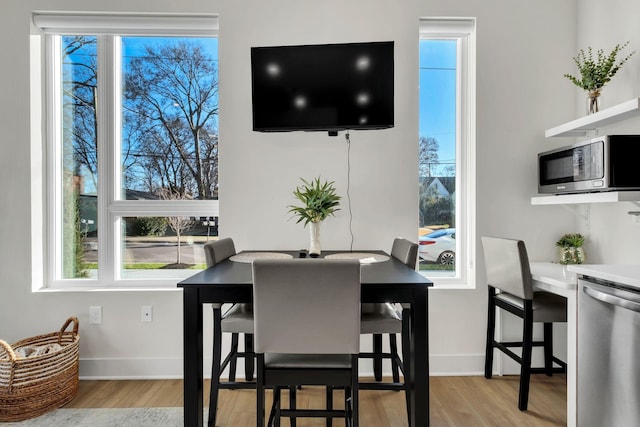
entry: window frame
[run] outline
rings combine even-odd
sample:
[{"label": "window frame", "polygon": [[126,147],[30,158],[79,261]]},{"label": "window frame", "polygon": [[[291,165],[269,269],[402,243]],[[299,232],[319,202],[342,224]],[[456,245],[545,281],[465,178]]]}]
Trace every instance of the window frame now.
[{"label": "window frame", "polygon": [[[165,289],[175,287],[176,277],[159,278],[123,279],[121,273],[123,255],[121,226],[124,217],[139,216],[173,216],[206,217],[219,216],[219,200],[121,200],[120,129],[120,77],[121,61],[119,37],[134,36],[195,37],[218,37],[218,16],[213,14],[133,14],[34,12],[33,20],[44,40],[43,56],[44,70],[44,101],[43,110],[46,126],[44,138],[43,211],[44,243],[41,248],[44,288],[80,290],[84,289],[153,288]],[[61,211],[62,191],[62,152],[61,87],[60,40],[63,35],[86,35],[97,36],[98,73],[97,92],[98,96],[97,113],[98,189],[98,201],[97,218],[100,225],[98,244],[98,278],[82,278],[62,279],[61,244],[62,240]],[[34,264],[38,265],[39,260],[34,259]]]},{"label": "window frame", "polygon": [[419,40],[457,40],[457,51],[456,138],[456,267],[454,276],[445,277],[434,271],[421,270],[420,273],[432,280],[435,288],[452,289],[475,289],[476,234],[475,230],[476,192],[475,180],[476,172],[476,137],[475,119],[476,91],[476,18],[422,17],[419,24]]}]

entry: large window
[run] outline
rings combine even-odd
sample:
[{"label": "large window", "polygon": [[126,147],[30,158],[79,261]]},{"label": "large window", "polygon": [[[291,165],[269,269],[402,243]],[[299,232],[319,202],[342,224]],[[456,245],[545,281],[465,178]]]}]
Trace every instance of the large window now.
[{"label": "large window", "polygon": [[203,243],[217,236],[218,218],[218,57],[217,18],[209,16],[149,16],[36,14],[33,21],[46,32],[47,134],[47,204],[45,261],[48,284],[53,287],[86,286],[175,286],[176,279],[189,276],[204,266]]},{"label": "large window", "polygon": [[474,21],[470,19],[422,19],[420,26],[419,59],[419,246],[420,270],[438,285],[447,286],[467,286],[471,284],[473,267],[475,191],[474,182],[474,86],[475,76]]}]

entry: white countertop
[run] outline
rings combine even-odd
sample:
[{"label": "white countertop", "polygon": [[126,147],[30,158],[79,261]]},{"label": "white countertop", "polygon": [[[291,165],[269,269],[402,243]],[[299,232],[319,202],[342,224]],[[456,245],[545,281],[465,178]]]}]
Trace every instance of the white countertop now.
[{"label": "white countertop", "polygon": [[556,263],[546,262],[530,262],[531,275],[533,280],[568,289],[569,290],[575,290],[577,287],[577,273],[567,270],[567,266]]},{"label": "white countertop", "polygon": [[582,275],[584,275],[630,286],[640,289],[640,265],[622,265],[600,264],[582,264],[578,265],[568,265],[566,270]]}]

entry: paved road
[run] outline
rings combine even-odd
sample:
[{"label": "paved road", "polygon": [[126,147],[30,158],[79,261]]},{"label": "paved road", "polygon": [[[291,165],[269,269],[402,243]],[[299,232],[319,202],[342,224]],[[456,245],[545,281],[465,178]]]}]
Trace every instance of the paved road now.
[{"label": "paved road", "polygon": [[[175,241],[147,240],[127,240],[125,245],[124,256],[124,262],[129,263],[136,263],[157,262],[170,264],[177,262],[177,244]],[[180,253],[182,263],[195,264],[204,264],[205,262],[203,247],[205,241],[196,241],[190,238],[186,238],[181,242]],[[87,242],[87,249],[85,252],[85,259],[88,263],[97,261],[97,251],[95,243]]]}]

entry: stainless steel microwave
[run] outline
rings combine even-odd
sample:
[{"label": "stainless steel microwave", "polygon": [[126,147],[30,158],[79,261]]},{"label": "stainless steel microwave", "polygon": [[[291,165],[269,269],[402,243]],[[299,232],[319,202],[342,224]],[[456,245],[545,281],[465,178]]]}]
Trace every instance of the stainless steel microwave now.
[{"label": "stainless steel microwave", "polygon": [[611,191],[632,190],[640,190],[640,135],[605,135],[569,146],[538,154],[538,193],[550,193],[555,194]]}]

